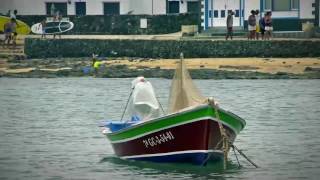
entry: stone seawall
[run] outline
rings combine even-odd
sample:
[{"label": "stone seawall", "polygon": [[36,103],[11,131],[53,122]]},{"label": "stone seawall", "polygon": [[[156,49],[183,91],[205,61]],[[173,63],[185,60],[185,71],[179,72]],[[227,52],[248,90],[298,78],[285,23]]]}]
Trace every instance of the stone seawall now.
[{"label": "stone seawall", "polygon": [[98,54],[103,57],[131,57],[154,58],[179,58],[180,52],[183,52],[186,58],[204,58],[227,57],[320,57],[320,40],[282,40],[260,41],[235,40],[231,41],[217,40],[148,40],[138,39],[140,40],[130,39],[49,39],[27,38],[25,40],[25,53],[29,58],[72,57],[89,57],[93,53]]}]

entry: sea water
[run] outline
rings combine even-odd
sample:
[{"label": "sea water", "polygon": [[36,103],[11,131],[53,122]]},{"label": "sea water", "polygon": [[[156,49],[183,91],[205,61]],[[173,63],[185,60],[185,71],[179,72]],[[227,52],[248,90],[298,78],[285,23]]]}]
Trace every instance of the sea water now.
[{"label": "sea water", "polygon": [[[0,78],[0,179],[117,179],[121,180],[130,179],[264,179],[319,179],[320,172],[320,80],[195,80],[196,84],[204,95],[214,97],[224,109],[229,110],[245,119],[247,124],[236,140],[234,144],[261,168],[255,168],[239,155],[240,168],[232,151],[229,155],[228,170],[223,170],[220,163],[210,163],[203,167],[186,164],[162,164],[121,160],[115,156],[111,146],[107,139],[102,135],[101,130],[97,125],[103,120],[116,120],[121,117],[128,97],[130,93],[131,79],[68,78],[46,79],[28,79]],[[149,79],[153,85],[160,102],[166,110],[168,99],[170,80],[164,79]]]}]

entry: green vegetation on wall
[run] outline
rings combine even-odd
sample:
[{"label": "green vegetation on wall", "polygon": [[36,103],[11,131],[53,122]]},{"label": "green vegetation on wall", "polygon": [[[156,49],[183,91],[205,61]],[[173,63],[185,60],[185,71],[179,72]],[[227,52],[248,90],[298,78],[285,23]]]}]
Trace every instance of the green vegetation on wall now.
[{"label": "green vegetation on wall", "polygon": [[34,58],[57,57],[89,57],[93,53],[99,54],[100,56],[111,57],[109,56],[118,57],[135,57],[158,58],[179,58],[180,51],[184,53],[185,57],[190,58],[225,57],[320,57],[320,41],[301,40],[267,41],[255,41],[239,40],[229,41],[219,40],[215,41],[207,40],[145,40],[113,39],[104,40],[92,39],[48,39],[26,38],[25,41],[25,52],[28,57]]},{"label": "green vegetation on wall", "polygon": [[[67,33],[71,34],[164,34],[177,32],[181,30],[181,25],[200,25],[198,14],[194,13],[187,13],[185,14],[156,15],[98,15],[76,16],[68,16],[70,20],[75,24],[74,28]],[[18,20],[19,19],[25,22],[30,26],[36,23],[40,22],[48,16],[40,15],[26,15],[24,16],[18,16]],[[145,18],[147,19],[147,28],[145,29],[140,28],[140,19]]]}]

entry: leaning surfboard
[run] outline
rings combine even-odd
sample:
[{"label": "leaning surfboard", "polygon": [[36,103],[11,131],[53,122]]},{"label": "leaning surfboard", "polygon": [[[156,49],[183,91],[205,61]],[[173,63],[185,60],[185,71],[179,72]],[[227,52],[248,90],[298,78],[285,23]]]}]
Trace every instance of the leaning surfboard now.
[{"label": "leaning surfboard", "polygon": [[[30,28],[27,24],[20,20],[16,20],[17,24],[17,26],[16,30],[18,34],[26,35],[30,33]],[[11,18],[9,17],[4,16],[0,16],[0,31],[4,32],[4,25],[8,22],[10,22]]]},{"label": "leaning surfboard", "polygon": [[41,23],[37,23],[33,25],[32,24],[31,31],[35,34],[60,34],[66,32],[70,30],[74,27],[74,24],[72,22],[68,21],[61,21],[57,22],[51,21],[53,22],[46,22],[45,28]]}]

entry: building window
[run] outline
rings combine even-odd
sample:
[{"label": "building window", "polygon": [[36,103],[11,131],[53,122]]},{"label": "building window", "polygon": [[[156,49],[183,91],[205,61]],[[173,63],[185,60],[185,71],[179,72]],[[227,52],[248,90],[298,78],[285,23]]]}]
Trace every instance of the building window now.
[{"label": "building window", "polygon": [[214,18],[218,18],[218,10],[214,10]]},{"label": "building window", "polygon": [[271,10],[272,8],[272,0],[265,0],[264,3],[264,9],[267,10]]},{"label": "building window", "polygon": [[212,10],[209,10],[208,16],[210,17],[208,18],[212,18]]},{"label": "building window", "polygon": [[298,10],[299,8],[299,0],[292,0],[291,3],[291,9],[294,10]]},{"label": "building window", "polygon": [[225,10],[221,10],[221,18],[224,18],[225,16]]},{"label": "building window", "polygon": [[240,12],[241,11],[237,10],[235,12],[235,17],[240,17]]},{"label": "building window", "polygon": [[49,15],[53,16],[54,15],[59,14],[63,16],[66,16],[67,14],[67,3],[57,3],[50,2],[46,3],[46,14]]},{"label": "building window", "polygon": [[120,3],[118,2],[105,2],[104,5],[104,15],[119,15],[120,13]]},{"label": "building window", "polygon": [[81,15],[79,16],[83,15],[86,15],[86,2],[75,2],[76,14],[77,15]]},{"label": "building window", "polygon": [[198,13],[199,11],[199,1],[194,1],[192,2],[187,2],[187,12],[190,13]]},{"label": "building window", "polygon": [[169,1],[169,12],[167,13],[179,13],[179,1]]},{"label": "building window", "polygon": [[274,0],[272,6],[273,4],[273,6],[272,10],[275,11],[290,11],[290,4],[291,0]]},{"label": "building window", "polygon": [[285,11],[298,10],[299,8],[299,4],[300,0],[264,0],[264,10],[266,11],[270,10],[275,11]]}]

